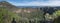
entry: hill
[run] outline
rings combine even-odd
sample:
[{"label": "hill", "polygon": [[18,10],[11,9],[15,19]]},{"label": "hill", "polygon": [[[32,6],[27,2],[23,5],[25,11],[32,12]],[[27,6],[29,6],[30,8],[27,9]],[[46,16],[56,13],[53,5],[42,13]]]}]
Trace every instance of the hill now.
[{"label": "hill", "polygon": [[0,1],[0,7],[4,7],[11,11],[13,11],[17,9],[18,8],[14,5],[13,5],[6,1],[2,1],[1,3]]}]

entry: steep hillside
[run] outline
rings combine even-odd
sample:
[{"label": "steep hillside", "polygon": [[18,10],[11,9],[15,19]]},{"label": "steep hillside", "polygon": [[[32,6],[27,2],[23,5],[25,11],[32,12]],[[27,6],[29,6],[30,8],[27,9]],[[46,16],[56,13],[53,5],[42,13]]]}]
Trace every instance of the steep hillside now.
[{"label": "steep hillside", "polygon": [[17,9],[17,7],[13,5],[8,2],[4,1],[3,1],[1,2],[0,3],[0,7],[6,7],[8,10],[13,11]]}]

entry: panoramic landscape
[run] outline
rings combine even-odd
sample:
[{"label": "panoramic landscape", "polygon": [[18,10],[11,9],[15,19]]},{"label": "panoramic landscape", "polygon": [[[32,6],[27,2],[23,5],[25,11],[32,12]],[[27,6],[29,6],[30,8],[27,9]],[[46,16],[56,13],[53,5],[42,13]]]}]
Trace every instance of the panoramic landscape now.
[{"label": "panoramic landscape", "polygon": [[60,0],[0,0],[0,23],[60,23],[60,3],[59,5]]}]

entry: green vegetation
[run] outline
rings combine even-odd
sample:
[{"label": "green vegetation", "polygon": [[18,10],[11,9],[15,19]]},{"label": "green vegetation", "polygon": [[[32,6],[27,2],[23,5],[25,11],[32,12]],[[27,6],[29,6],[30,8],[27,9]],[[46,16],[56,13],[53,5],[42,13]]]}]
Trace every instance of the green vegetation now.
[{"label": "green vegetation", "polygon": [[3,21],[2,16],[2,8],[0,8],[0,23],[2,23],[2,19]]},{"label": "green vegetation", "polygon": [[55,23],[60,23],[60,10],[59,10],[55,12],[57,16],[57,17],[54,22]]},{"label": "green vegetation", "polygon": [[[20,23],[19,21],[24,21],[24,18],[26,19],[27,22],[29,21],[27,19],[34,19],[34,20],[38,21],[38,18],[39,20],[43,20],[43,12],[42,11],[32,12],[31,13],[24,13],[22,14],[22,13],[17,14],[8,10],[8,9],[5,8],[5,7],[0,7],[0,23],[11,23],[11,22],[14,17],[16,19],[17,23]],[[52,15],[53,18],[57,16],[60,16],[60,10],[57,11]],[[23,19],[21,18],[23,14],[23,17],[24,17]],[[57,20],[54,21],[57,23]],[[22,19],[22,20],[19,19]],[[26,18],[28,18],[26,19]],[[55,15],[56,15],[56,16]],[[26,17],[26,18],[25,17]]]},{"label": "green vegetation", "polygon": [[60,16],[60,10],[58,10],[57,12],[56,10],[56,15],[59,16]]},{"label": "green vegetation", "polygon": [[43,19],[43,12],[42,11],[38,11],[36,12],[31,12],[30,14],[32,19],[33,18]]},{"label": "green vegetation", "polygon": [[8,10],[4,7],[0,7],[0,23],[4,23],[2,22],[7,23],[11,22],[12,18],[15,18],[16,20],[20,18],[17,14],[12,12]]}]

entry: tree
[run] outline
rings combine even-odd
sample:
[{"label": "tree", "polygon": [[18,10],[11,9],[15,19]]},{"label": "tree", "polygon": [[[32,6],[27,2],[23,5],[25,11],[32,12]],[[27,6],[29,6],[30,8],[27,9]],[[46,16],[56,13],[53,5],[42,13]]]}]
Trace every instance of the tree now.
[{"label": "tree", "polygon": [[57,17],[57,18],[54,19],[54,23],[60,23],[59,20],[60,22],[60,10],[59,10],[55,12]]}]

